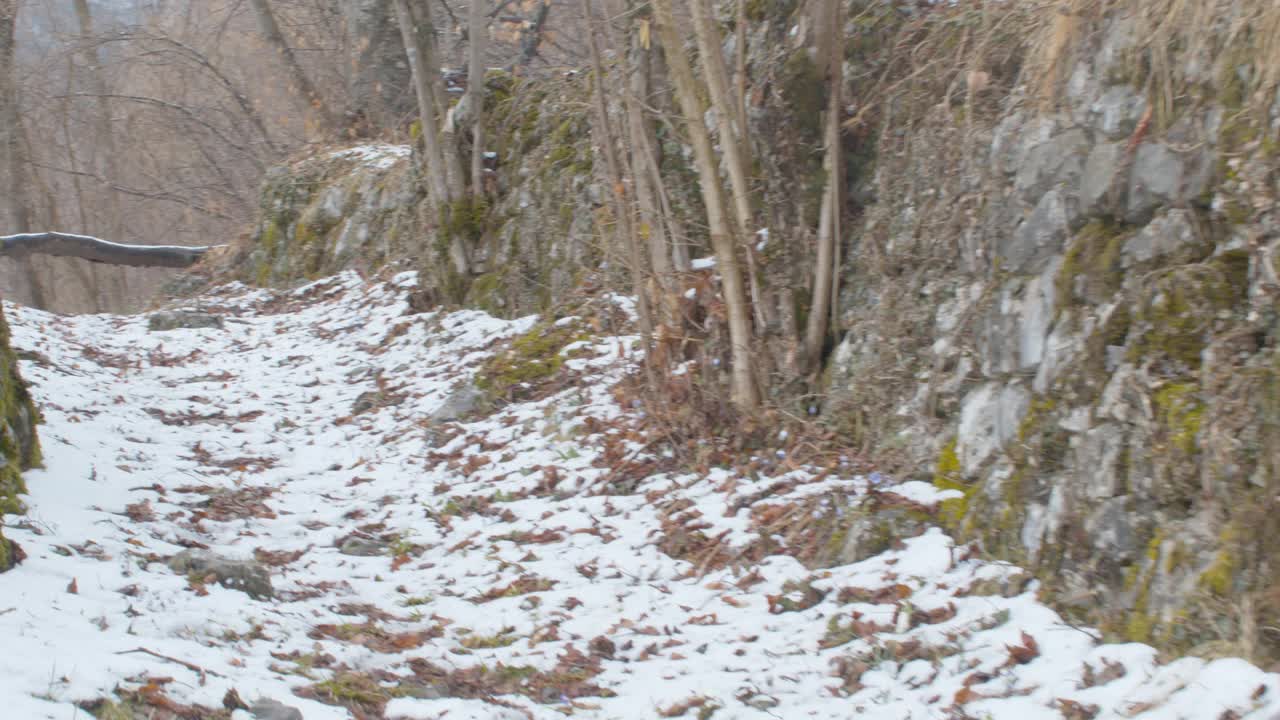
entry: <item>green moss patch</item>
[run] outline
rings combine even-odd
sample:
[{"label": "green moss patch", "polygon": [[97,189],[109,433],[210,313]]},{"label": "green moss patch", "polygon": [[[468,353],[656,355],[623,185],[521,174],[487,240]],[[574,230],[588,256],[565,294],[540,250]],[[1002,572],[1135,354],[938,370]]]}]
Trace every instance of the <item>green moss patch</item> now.
[{"label": "green moss patch", "polygon": [[1058,307],[1068,307],[1076,301],[1103,302],[1120,289],[1124,276],[1121,260],[1121,252],[1125,242],[1132,234],[1131,228],[1106,220],[1099,219],[1091,222],[1078,232],[1064,257],[1063,264],[1056,277],[1055,286]]},{"label": "green moss patch", "polygon": [[509,349],[490,359],[477,375],[476,385],[493,399],[520,401],[535,397],[542,386],[557,376],[565,360],[561,352],[567,345],[589,337],[581,323],[575,320],[566,322],[545,321],[513,340]]},{"label": "green moss patch", "polygon": [[1248,255],[1241,252],[1228,252],[1201,263],[1178,267],[1166,273],[1149,285],[1138,304],[1135,320],[1136,337],[1128,352],[1129,361],[1139,364],[1153,360],[1162,360],[1176,364],[1183,370],[1195,370],[1201,366],[1201,354],[1223,313],[1232,311],[1243,303],[1248,285]]}]

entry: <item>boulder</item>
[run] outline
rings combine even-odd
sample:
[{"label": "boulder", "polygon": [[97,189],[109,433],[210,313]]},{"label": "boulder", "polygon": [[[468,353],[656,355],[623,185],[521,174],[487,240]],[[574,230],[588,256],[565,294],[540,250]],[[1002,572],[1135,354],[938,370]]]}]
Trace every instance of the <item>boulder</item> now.
[{"label": "boulder", "polygon": [[244,592],[252,598],[259,600],[272,599],[274,595],[270,574],[265,567],[253,561],[224,558],[208,552],[187,550],[179,553],[169,560],[168,566],[175,572],[182,574],[195,574],[206,578],[212,576],[217,583],[225,588]]},{"label": "boulder", "polygon": [[209,313],[193,311],[173,310],[153,313],[148,319],[148,327],[150,331],[166,331],[178,329],[192,329],[223,328],[223,318],[219,315]]},{"label": "boulder", "polygon": [[467,383],[454,388],[437,409],[431,413],[430,417],[433,422],[446,422],[458,420],[476,411],[486,400],[485,394],[473,385]]},{"label": "boulder", "polygon": [[256,720],[304,720],[303,714],[296,708],[268,698],[260,698],[248,710]]}]

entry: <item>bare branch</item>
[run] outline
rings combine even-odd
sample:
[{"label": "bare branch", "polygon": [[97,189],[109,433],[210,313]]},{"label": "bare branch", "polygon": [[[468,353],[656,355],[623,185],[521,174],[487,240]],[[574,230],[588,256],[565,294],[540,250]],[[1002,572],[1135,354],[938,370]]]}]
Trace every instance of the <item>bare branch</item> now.
[{"label": "bare branch", "polygon": [[210,250],[218,246],[195,247],[130,245],[115,243],[88,236],[56,232],[42,232],[0,236],[0,256],[25,257],[34,254],[79,258],[90,262],[137,267],[162,267],[185,268],[197,262]]}]

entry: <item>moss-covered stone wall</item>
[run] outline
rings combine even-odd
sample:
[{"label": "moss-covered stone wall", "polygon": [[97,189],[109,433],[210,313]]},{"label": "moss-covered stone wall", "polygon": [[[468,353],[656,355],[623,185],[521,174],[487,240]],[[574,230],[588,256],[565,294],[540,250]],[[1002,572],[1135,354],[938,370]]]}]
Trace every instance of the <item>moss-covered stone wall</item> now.
[{"label": "moss-covered stone wall", "polygon": [[[38,419],[38,414],[17,367],[17,359],[10,345],[8,324],[0,307],[0,515],[17,512],[23,507],[19,495],[25,491],[22,472],[41,463],[40,449],[35,427]],[[8,570],[15,561],[12,545],[0,533],[0,572]]]},{"label": "moss-covered stone wall", "polygon": [[1167,650],[1247,654],[1262,662],[1280,658],[1280,636],[1263,628],[1280,626],[1280,578],[1274,563],[1280,529],[1280,322],[1275,252],[1280,251],[1279,92],[1263,37],[1232,31],[1276,11],[1269,2],[1211,2],[1196,23],[1185,17],[1151,33],[1153,2],[1084,7],[1055,16],[1030,6],[1007,8],[995,25],[978,4],[941,7],[903,21],[920,58],[940,48],[975,48],[960,67],[888,84],[892,114],[876,129],[875,176],[854,191],[873,200],[851,238],[841,307],[845,333],[829,373],[827,419],[869,447],[884,467],[966,493],[942,512],[958,538],[1036,570],[1048,598],[1070,617],[1102,629],[1110,638],[1151,642]]}]

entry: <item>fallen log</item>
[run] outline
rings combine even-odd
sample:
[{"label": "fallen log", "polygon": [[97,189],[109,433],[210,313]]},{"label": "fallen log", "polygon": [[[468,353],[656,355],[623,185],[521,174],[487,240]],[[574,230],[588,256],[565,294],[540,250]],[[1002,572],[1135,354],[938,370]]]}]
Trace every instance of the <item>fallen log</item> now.
[{"label": "fallen log", "polygon": [[0,236],[0,256],[19,256],[35,254],[79,258],[90,262],[137,267],[160,267],[183,268],[193,265],[212,249],[223,246],[167,246],[129,245],[112,242],[93,237],[59,232],[41,232]]}]

